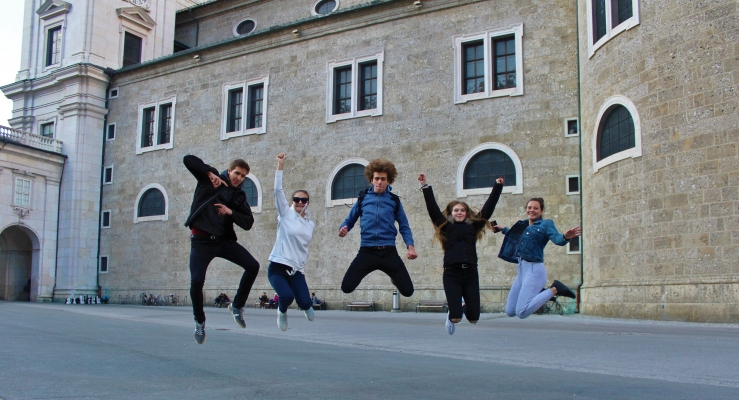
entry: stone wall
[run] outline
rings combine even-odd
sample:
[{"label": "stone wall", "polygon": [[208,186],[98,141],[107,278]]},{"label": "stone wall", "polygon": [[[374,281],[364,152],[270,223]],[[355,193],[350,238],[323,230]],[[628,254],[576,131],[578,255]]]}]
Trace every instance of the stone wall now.
[{"label": "stone wall", "polygon": [[[582,77],[583,177],[585,234],[583,313],[634,318],[739,322],[739,186],[739,117],[737,113],[739,102],[739,15],[736,1],[661,1],[640,1],[640,24],[614,37],[589,58],[585,50],[580,55]],[[623,95],[635,105],[641,120],[642,156],[619,161],[593,172],[593,152],[599,109],[611,96]],[[579,2],[580,48],[587,48],[586,4]]]}]

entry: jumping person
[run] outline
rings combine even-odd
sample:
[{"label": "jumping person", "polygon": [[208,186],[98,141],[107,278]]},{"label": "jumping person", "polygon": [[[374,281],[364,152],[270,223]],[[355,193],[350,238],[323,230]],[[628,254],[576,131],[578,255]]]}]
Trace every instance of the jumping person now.
[{"label": "jumping person", "polygon": [[509,293],[505,310],[506,314],[510,317],[517,316],[522,319],[527,317],[556,295],[572,298],[576,298],[575,294],[565,285],[555,279],[548,289],[542,289],[547,283],[547,274],[544,264],[544,247],[551,241],[558,246],[564,246],[572,239],[581,235],[582,230],[579,226],[567,230],[564,234],[560,234],[551,220],[541,218],[544,210],[544,200],[540,198],[533,198],[528,201],[526,209],[528,219],[519,221],[510,228],[499,225],[495,225],[496,230],[501,230],[505,236],[498,258],[514,263],[518,263],[517,274]]},{"label": "jumping person", "polygon": [[410,260],[417,258],[410,226],[398,196],[390,192],[392,184],[397,176],[397,171],[393,163],[384,159],[375,159],[368,164],[364,173],[365,177],[371,184],[370,188],[360,193],[357,200],[339,230],[339,237],[345,237],[360,217],[361,239],[359,252],[350,265],[343,279],[341,288],[344,293],[352,293],[365,277],[377,269],[387,274],[403,296],[410,297],[414,291],[413,284],[406,268],[397,251],[395,242],[398,231],[395,226],[396,220],[403,239],[407,247],[406,257]]},{"label": "jumping person", "polygon": [[191,241],[190,264],[191,282],[190,293],[192,301],[194,317],[196,324],[195,339],[198,344],[205,342],[205,315],[203,309],[203,290],[207,267],[216,256],[235,263],[244,269],[235,297],[228,308],[237,324],[242,328],[246,326],[243,317],[243,308],[259,269],[259,264],[249,252],[237,242],[237,238],[233,228],[234,223],[243,229],[250,230],[255,222],[245,194],[241,187],[246,176],[250,170],[248,163],[241,159],[233,160],[228,169],[220,174],[216,169],[206,164],[196,156],[188,155],[183,158],[184,164],[197,180],[190,213],[185,223],[191,230]]},{"label": "jumping person", "polygon": [[275,174],[274,191],[278,217],[277,239],[269,258],[268,279],[278,296],[277,325],[283,331],[287,330],[288,326],[286,311],[294,299],[309,321],[313,321],[314,315],[310,294],[305,278],[304,271],[308,255],[308,246],[312,239],[315,226],[307,210],[310,199],[309,193],[305,190],[298,190],[292,193],[292,203],[288,203],[282,184],[283,172],[286,155],[281,153],[277,155],[277,169]]},{"label": "jumping person", "polygon": [[482,239],[489,219],[493,213],[503,188],[503,178],[498,178],[487,200],[479,213],[474,213],[466,202],[455,200],[449,202],[442,212],[435,199],[432,187],[428,185],[425,173],[418,176],[427,210],[435,229],[434,239],[439,241],[444,251],[443,269],[443,284],[448,306],[448,313],[445,324],[447,332],[451,335],[455,332],[455,324],[461,321],[463,310],[463,299],[466,299],[465,315],[470,323],[476,324],[480,315],[480,300],[478,267],[478,258],[476,248],[476,242]]}]

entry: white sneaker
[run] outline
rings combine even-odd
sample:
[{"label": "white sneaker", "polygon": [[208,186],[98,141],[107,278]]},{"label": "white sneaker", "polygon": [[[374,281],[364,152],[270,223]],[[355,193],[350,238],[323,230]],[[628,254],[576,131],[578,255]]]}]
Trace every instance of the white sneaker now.
[{"label": "white sneaker", "polygon": [[288,329],[287,314],[281,312],[278,308],[277,312],[278,314],[277,323],[278,327],[283,331],[285,331]]},{"label": "white sneaker", "polygon": [[455,331],[455,323],[454,323],[449,319],[449,315],[447,315],[447,317],[445,327],[449,335],[453,335]]},{"label": "white sneaker", "polygon": [[313,321],[314,319],[314,311],[312,307],[312,306],[305,310],[304,311],[306,317],[309,321]]}]

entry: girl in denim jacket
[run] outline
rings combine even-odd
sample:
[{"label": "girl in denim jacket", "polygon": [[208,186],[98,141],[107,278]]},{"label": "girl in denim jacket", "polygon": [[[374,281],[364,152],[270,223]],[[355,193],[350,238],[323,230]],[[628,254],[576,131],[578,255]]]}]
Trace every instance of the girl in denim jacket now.
[{"label": "girl in denim jacket", "polygon": [[502,231],[505,238],[498,257],[510,262],[518,263],[517,275],[510,290],[505,309],[506,314],[511,317],[517,316],[522,319],[527,317],[556,295],[575,298],[575,294],[565,285],[555,279],[549,289],[542,289],[547,281],[547,275],[544,263],[543,250],[550,240],[557,245],[562,246],[568,243],[572,239],[581,235],[581,230],[579,226],[568,230],[563,234],[559,234],[552,220],[543,219],[544,203],[543,198],[531,198],[527,204],[526,212],[529,219],[518,221],[511,229],[496,224],[495,228]]}]

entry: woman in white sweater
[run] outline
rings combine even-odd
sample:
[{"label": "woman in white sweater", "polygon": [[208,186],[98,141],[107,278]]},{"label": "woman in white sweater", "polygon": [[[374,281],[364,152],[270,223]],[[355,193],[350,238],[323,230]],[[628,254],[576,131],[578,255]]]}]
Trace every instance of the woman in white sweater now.
[{"label": "woman in white sweater", "polygon": [[279,153],[277,157],[278,164],[275,176],[274,191],[278,215],[278,225],[276,242],[269,257],[268,280],[279,297],[277,324],[282,331],[286,331],[288,327],[286,311],[295,299],[300,309],[304,310],[307,319],[312,322],[314,317],[309,290],[305,279],[304,270],[308,255],[308,246],[312,239],[315,225],[306,209],[309,202],[309,193],[305,190],[297,190],[292,195],[292,203],[289,204],[282,186],[283,170],[286,157],[284,153]]}]

